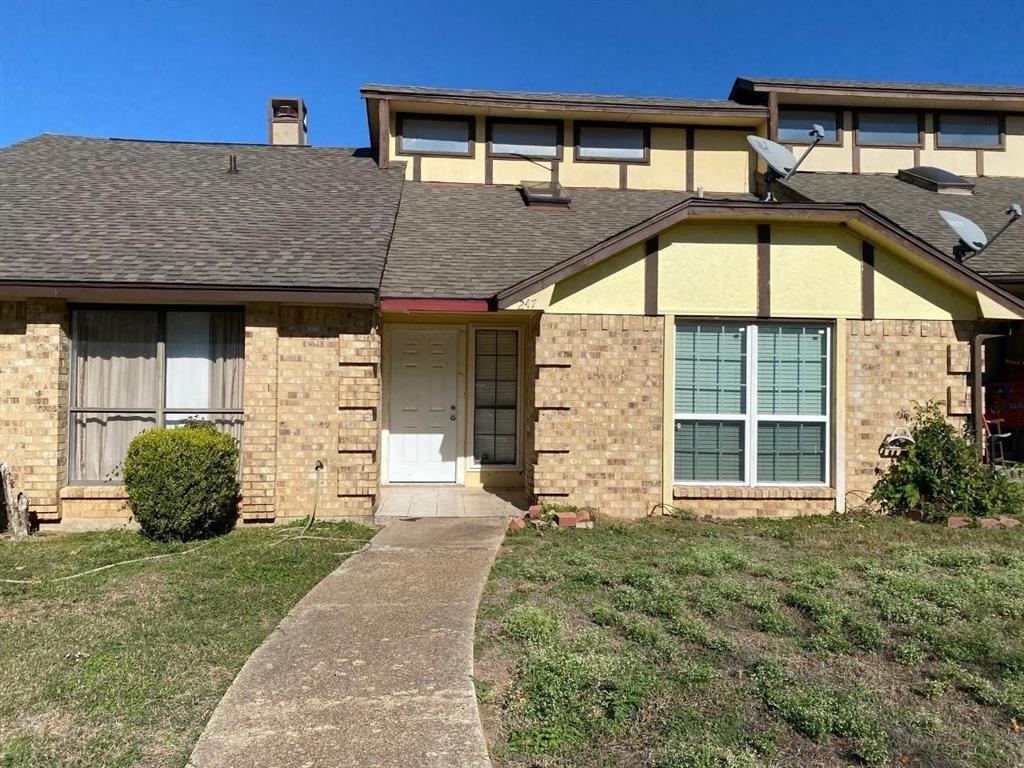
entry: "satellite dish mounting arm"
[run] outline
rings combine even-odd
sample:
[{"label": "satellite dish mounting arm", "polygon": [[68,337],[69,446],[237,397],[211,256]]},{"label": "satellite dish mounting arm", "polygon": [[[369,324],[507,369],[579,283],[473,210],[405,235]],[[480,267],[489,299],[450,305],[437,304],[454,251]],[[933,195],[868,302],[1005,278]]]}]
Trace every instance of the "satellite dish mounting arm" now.
[{"label": "satellite dish mounting arm", "polygon": [[812,139],[811,143],[802,154],[790,171],[786,175],[782,177],[782,180],[787,180],[795,174],[799,167],[810,153],[825,137],[823,125],[814,124],[808,134]]},{"label": "satellite dish mounting arm", "polygon": [[[780,180],[786,181],[793,176],[809,154],[825,137],[823,125],[814,124],[807,134],[813,139],[798,160],[793,158],[792,154],[785,148],[773,142],[761,140],[763,147],[758,145],[753,137],[747,137],[756,150],[766,162],[767,169],[764,175],[765,189],[761,202],[771,202],[776,201],[773,191],[774,182]],[[792,165],[782,163],[783,158],[792,161]],[[772,158],[763,153],[768,151],[775,153]]]},{"label": "satellite dish mounting arm", "polygon": [[1004,211],[1008,216],[1008,220],[996,233],[992,238],[988,240],[982,248],[975,250],[965,245],[963,241],[954,246],[954,255],[958,261],[962,262],[973,256],[980,254],[994,243],[1004,232],[1024,215],[1024,211],[1020,203],[1013,203]]}]

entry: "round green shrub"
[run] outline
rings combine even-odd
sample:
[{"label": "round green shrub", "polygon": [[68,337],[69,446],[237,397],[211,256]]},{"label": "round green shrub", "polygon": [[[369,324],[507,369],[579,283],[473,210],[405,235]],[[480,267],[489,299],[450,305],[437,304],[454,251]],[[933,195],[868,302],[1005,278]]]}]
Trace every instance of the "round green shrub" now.
[{"label": "round green shrub", "polygon": [[936,402],[915,406],[911,431],[914,441],[884,473],[872,492],[870,500],[879,503],[885,512],[900,514],[918,512],[924,520],[941,522],[952,516],[980,517],[1019,513],[1024,507],[1024,492],[995,467],[983,463],[977,456],[971,435],[964,429],[959,429],[948,421]]},{"label": "round green shrub", "polygon": [[138,435],[131,442],[123,466],[125,483],[131,507],[144,535],[158,541],[199,539],[229,531],[236,521],[239,490],[237,475],[239,455],[237,441],[230,436],[216,431],[211,423],[200,421],[188,421],[181,427],[149,430]]}]

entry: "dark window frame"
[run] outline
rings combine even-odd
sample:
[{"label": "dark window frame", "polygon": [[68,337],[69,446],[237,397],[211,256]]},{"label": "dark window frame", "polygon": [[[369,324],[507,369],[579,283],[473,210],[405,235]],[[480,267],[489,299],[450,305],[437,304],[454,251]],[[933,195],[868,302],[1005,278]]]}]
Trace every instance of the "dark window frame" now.
[{"label": "dark window frame", "polygon": [[834,112],[836,124],[836,140],[825,139],[819,142],[817,146],[843,147],[845,139],[844,109],[827,106],[816,107],[807,105],[779,105],[776,118],[777,123],[774,127],[775,139],[778,143],[794,145],[808,145],[812,143],[810,137],[803,139],[783,139],[779,137],[779,130],[781,123],[781,116],[783,112],[801,112],[805,113]]},{"label": "dark window frame", "polygon": [[[993,151],[1006,151],[1006,113],[979,110],[941,110],[934,113],[934,131],[935,139],[934,144],[936,149],[959,149]],[[987,145],[975,144],[947,144],[942,142],[941,125],[943,116],[951,116],[974,117],[980,116],[996,118],[999,140],[998,144]]]},{"label": "dark window frame", "polygon": [[[620,121],[602,121],[574,120],[573,125],[573,143],[574,153],[573,158],[575,163],[595,163],[611,165],[651,165],[651,124],[632,123]],[[618,128],[637,129],[642,131],[644,150],[644,155],[642,159],[595,158],[581,156],[580,152],[581,148],[580,141],[581,129],[586,127],[603,128]]]},{"label": "dark window frame", "polygon": [[[924,148],[924,139],[926,130],[925,121],[925,111],[920,110],[893,108],[873,108],[869,109],[853,110],[854,139],[855,145],[859,147],[874,148],[919,149]],[[917,140],[913,143],[875,142],[865,141],[861,138],[860,127],[861,114],[899,114],[917,117]]]},{"label": "dark window frame", "polygon": [[[417,157],[440,157],[470,159],[475,158],[477,141],[476,132],[476,115],[456,115],[423,113],[401,112],[396,115],[396,154]],[[427,120],[464,123],[467,127],[468,145],[468,151],[459,153],[426,151],[404,148],[404,135],[405,121],[410,119],[417,120]]]},{"label": "dark window frame", "polygon": [[[521,467],[523,428],[523,388],[522,383],[523,357],[523,330],[517,326],[475,325],[470,328],[472,336],[472,361],[473,365],[472,388],[473,393],[471,415],[472,413],[472,429],[468,431],[472,441],[469,452],[472,469],[491,471],[519,471]],[[515,380],[516,392],[515,413],[515,456],[513,462],[485,462],[476,457],[477,450],[476,441],[477,430],[476,417],[476,410],[480,407],[476,400],[475,389],[478,372],[477,360],[478,354],[477,335],[481,332],[513,332],[516,336],[516,369]]]},{"label": "dark window frame", "polygon": [[[508,159],[549,161],[562,161],[564,153],[564,120],[520,118],[516,117],[488,116],[485,121],[486,157],[496,159]],[[554,155],[531,155],[493,152],[493,128],[494,124],[509,124],[551,126],[556,129],[556,146]]]},{"label": "dark window frame", "polygon": [[[68,484],[75,486],[116,486],[124,484],[118,480],[86,480],[72,476],[76,464],[75,415],[80,414],[120,414],[146,416],[152,414],[154,419],[154,429],[165,426],[167,415],[213,414],[245,417],[244,407],[236,409],[166,409],[166,364],[167,314],[173,312],[231,312],[242,316],[243,341],[243,377],[244,369],[245,309],[239,306],[191,305],[163,305],[99,304],[73,303],[68,305],[68,320],[71,333],[69,341],[70,362],[68,383],[67,472]],[[129,408],[97,408],[77,405],[78,392],[76,384],[77,380],[78,337],[74,314],[79,311],[148,311],[157,313],[156,363],[158,371],[155,381],[154,399],[155,407],[151,409]]]}]

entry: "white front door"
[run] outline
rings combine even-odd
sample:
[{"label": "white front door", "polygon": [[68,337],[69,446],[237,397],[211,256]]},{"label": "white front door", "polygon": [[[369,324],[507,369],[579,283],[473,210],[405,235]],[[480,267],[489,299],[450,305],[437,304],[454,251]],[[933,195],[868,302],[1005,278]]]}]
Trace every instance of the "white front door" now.
[{"label": "white front door", "polygon": [[458,337],[456,330],[422,329],[395,329],[391,336],[390,367],[390,411],[389,415],[388,478],[391,482],[432,482],[455,483],[457,474],[457,359]]}]

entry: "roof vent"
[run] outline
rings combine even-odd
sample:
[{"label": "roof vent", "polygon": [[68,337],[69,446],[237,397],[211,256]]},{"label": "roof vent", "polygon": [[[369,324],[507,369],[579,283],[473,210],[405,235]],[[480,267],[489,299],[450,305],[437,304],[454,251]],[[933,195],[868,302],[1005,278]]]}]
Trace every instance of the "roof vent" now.
[{"label": "roof vent", "polygon": [[556,181],[522,181],[520,188],[524,201],[528,207],[568,209],[571,199],[566,193],[565,189]]},{"label": "roof vent", "polygon": [[973,194],[974,184],[962,177],[940,168],[929,166],[919,166],[908,169],[898,170],[897,179],[920,187],[924,189],[942,194],[950,194],[969,195]]}]

